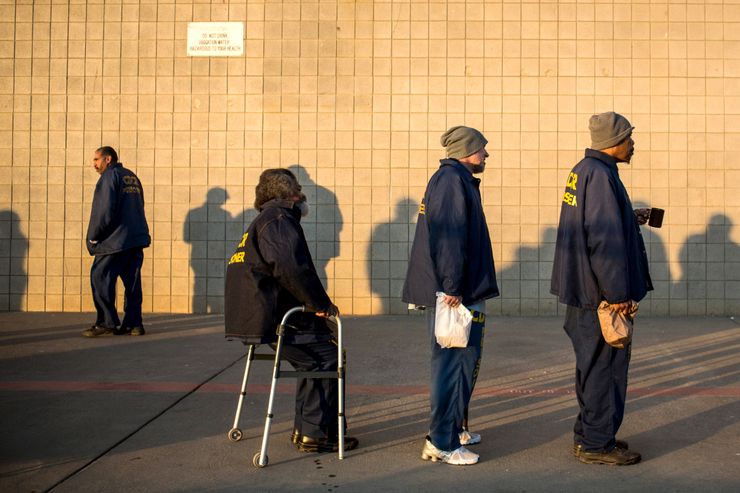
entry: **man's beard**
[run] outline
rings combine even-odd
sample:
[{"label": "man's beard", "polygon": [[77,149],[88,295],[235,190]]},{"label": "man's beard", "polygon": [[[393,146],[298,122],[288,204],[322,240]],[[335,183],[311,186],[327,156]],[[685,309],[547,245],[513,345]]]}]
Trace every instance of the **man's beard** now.
[{"label": "man's beard", "polygon": [[480,163],[482,164],[473,164],[471,168],[472,168],[472,173],[475,174],[479,174],[484,172],[485,167],[485,163]]}]

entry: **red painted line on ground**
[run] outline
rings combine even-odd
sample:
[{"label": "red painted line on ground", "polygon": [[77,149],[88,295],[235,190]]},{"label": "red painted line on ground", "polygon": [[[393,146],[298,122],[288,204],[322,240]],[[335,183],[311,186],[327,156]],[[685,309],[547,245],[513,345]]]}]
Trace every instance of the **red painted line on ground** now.
[{"label": "red painted line on ground", "polygon": [[[152,382],[130,381],[112,382],[90,381],[45,381],[8,381],[0,382],[0,391],[35,392],[120,392],[167,393],[188,392],[196,386],[196,382]],[[630,388],[628,392],[630,396],[697,396],[720,397],[740,397],[740,387],[638,387]],[[475,396],[532,396],[541,397],[570,395],[574,393],[573,388],[555,387],[551,388],[521,387],[483,387],[475,391]],[[428,386],[395,385],[391,386],[375,385],[349,385],[348,393],[371,395],[398,395],[402,396],[419,395],[428,395]],[[198,392],[213,393],[231,393],[238,394],[239,388],[238,384],[207,383]],[[265,394],[270,392],[270,384],[249,384],[247,393]],[[289,394],[294,392],[295,386],[290,384],[277,385],[277,393]]]}]

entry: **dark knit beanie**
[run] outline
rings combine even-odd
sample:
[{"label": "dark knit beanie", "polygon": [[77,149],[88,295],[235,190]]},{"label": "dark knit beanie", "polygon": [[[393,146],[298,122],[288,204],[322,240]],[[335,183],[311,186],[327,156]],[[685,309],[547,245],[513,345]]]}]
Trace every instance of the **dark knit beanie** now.
[{"label": "dark knit beanie", "polygon": [[447,157],[457,159],[469,156],[484,148],[488,142],[481,132],[473,128],[464,126],[455,126],[446,131],[440,138],[441,145],[446,148]]},{"label": "dark knit beanie", "polygon": [[615,146],[630,135],[634,128],[624,116],[614,112],[607,112],[591,116],[589,123],[589,128],[592,142],[590,148],[596,150],[603,150]]}]

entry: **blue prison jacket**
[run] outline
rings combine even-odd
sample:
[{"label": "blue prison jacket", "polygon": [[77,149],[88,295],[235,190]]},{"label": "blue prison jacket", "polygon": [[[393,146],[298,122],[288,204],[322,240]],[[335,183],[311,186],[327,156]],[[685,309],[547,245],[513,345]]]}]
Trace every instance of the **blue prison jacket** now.
[{"label": "blue prison jacket", "polygon": [[[291,200],[274,199],[263,204],[258,216],[252,221],[227,264],[225,286],[225,337],[242,339],[246,343],[271,343],[277,339],[276,330],[286,312],[297,306],[304,306],[312,312],[327,310],[331,305],[331,301],[325,290],[317,273],[300,222],[300,213]],[[307,312],[300,312],[292,316],[288,323],[292,328],[286,335],[286,343],[303,344],[331,339],[331,325],[324,319]]]},{"label": "blue prison jacket", "polygon": [[480,182],[465,166],[455,159],[442,159],[440,167],[430,179],[420,208],[402,296],[403,302],[432,307],[436,305],[436,292],[440,291],[449,295],[462,296],[464,306],[498,296],[499,292],[496,279],[494,261],[490,237],[482,205],[479,188]]},{"label": "blue prison jacket", "polygon": [[652,287],[644,241],[627,192],[619,176],[616,159],[599,151],[587,149],[584,158],[574,167],[569,175],[564,193],[557,236],[551,283],[551,293],[558,296],[560,303],[584,309],[596,309],[603,299],[610,303],[620,303],[630,300],[641,301]]},{"label": "blue prison jacket", "polygon": [[144,199],[142,186],[137,176],[119,163],[111,164],[99,177],[94,193],[89,224],[86,237],[86,245],[90,255],[107,255],[135,248],[149,247],[151,240],[144,209]]}]

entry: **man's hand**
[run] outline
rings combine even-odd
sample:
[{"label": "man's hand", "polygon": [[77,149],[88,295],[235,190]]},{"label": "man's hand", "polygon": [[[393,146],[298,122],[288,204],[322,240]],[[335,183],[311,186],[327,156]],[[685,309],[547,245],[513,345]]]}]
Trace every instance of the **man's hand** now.
[{"label": "man's hand", "polygon": [[454,308],[461,304],[462,300],[462,296],[446,295],[446,293],[443,299],[443,302],[449,306]]},{"label": "man's hand", "polygon": [[625,315],[629,315],[630,310],[632,306],[632,301],[627,301],[620,303],[610,304],[609,307],[611,310]]},{"label": "man's hand", "polygon": [[634,213],[637,219],[638,225],[643,225],[647,223],[649,219],[651,208],[637,208],[639,209],[634,209]]},{"label": "man's hand", "polygon": [[321,318],[326,318],[339,315],[339,309],[333,304],[331,304],[329,308],[328,308],[324,311],[320,311],[316,312],[316,316],[323,317]]}]

